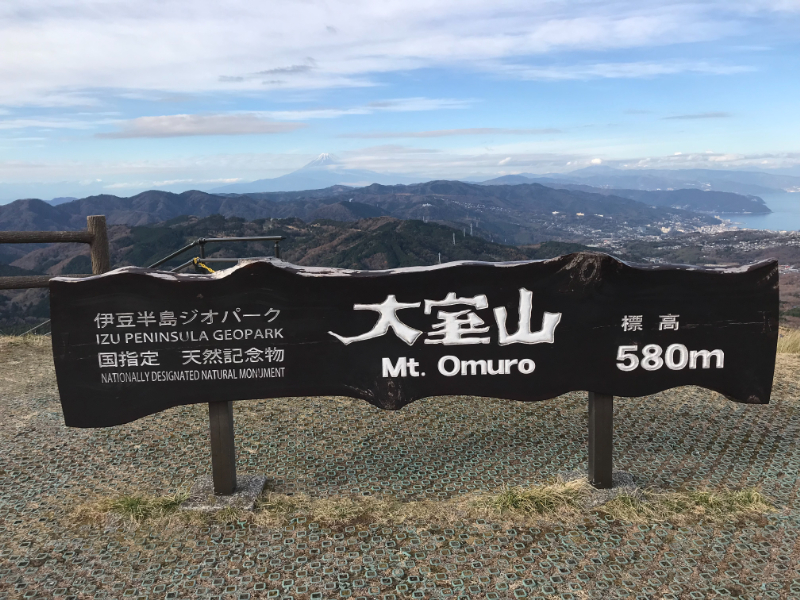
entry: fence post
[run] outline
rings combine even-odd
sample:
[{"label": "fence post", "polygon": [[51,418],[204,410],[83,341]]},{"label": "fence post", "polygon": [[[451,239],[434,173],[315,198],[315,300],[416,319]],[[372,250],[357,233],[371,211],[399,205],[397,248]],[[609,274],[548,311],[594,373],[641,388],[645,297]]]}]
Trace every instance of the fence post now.
[{"label": "fence post", "polygon": [[232,401],[209,402],[210,437],[212,456],[212,470],[214,489],[215,494],[230,495],[235,491],[237,483],[236,472],[236,463]]},{"label": "fence post", "polygon": [[588,479],[590,484],[597,489],[608,489],[612,487],[613,464],[613,396],[588,392],[588,427]]},{"label": "fence post", "polygon": [[99,274],[104,273],[110,270],[110,264],[109,247],[105,216],[101,215],[87,216],[87,230],[93,235],[93,239],[90,245],[90,251],[93,274]]}]

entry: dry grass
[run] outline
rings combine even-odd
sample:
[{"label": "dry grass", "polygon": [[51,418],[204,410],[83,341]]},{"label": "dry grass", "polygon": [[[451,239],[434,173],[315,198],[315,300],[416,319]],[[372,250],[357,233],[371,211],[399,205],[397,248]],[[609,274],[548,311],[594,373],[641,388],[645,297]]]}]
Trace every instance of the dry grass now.
[{"label": "dry grass", "polygon": [[777,352],[780,353],[796,354],[800,353],[800,329],[781,328],[777,346]]},{"label": "dry grass", "polygon": [[104,520],[107,515],[113,514],[132,524],[137,526],[146,521],[161,521],[170,519],[178,510],[180,506],[189,496],[185,493],[179,493],[174,495],[162,497],[143,495],[124,495],[117,498],[107,498],[96,502],[83,505],[77,510],[75,515],[78,520],[86,520],[97,521]]},{"label": "dry grass", "polygon": [[13,336],[5,335],[0,336],[0,347],[24,347],[41,348],[51,346],[52,342],[51,337],[42,335],[30,334],[28,335]]},{"label": "dry grass", "polygon": [[483,506],[495,510],[501,514],[508,512],[522,513],[528,515],[541,515],[559,513],[570,513],[580,508],[583,504],[591,489],[586,479],[579,479],[566,482],[562,479],[557,479],[550,484],[525,488],[505,488],[499,495],[491,496],[478,502]]},{"label": "dry grass", "polygon": [[715,491],[703,490],[672,492],[644,492],[642,499],[626,494],[618,496],[601,507],[600,511],[619,520],[634,522],[648,522],[671,521],[684,522],[695,521],[717,522],[736,517],[774,512],[775,509],[767,498],[754,488],[741,490],[729,490]]},{"label": "dry grass", "polygon": [[313,498],[303,494],[289,496],[268,492],[261,497],[252,512],[229,507],[211,514],[177,510],[187,496],[183,494],[161,498],[148,496],[124,496],[84,505],[76,513],[77,519],[105,522],[111,514],[133,528],[146,523],[165,529],[173,525],[224,523],[248,521],[263,527],[285,526],[298,518],[336,528],[346,525],[424,523],[430,526],[444,526],[459,521],[473,521],[483,518],[501,518],[511,523],[530,524],[555,518],[564,522],[578,522],[595,513],[610,515],[616,520],[640,523],[670,521],[678,523],[713,522],[774,512],[774,508],[766,497],[753,488],[742,490],[664,492],[644,491],[639,498],[624,493],[596,509],[587,508],[587,501],[592,489],[585,480],[556,480],[550,484],[525,488],[507,488],[496,494],[472,495],[444,501],[403,502],[389,498],[361,497]]},{"label": "dry grass", "polygon": [[312,498],[303,494],[287,496],[281,494],[267,493],[257,503],[253,517],[256,523],[263,526],[283,525],[297,517],[304,517],[308,520],[331,526],[377,523],[389,525],[421,522],[434,525],[445,525],[464,520],[471,521],[482,518],[504,517],[515,522],[528,522],[543,516],[556,516],[568,520],[580,515],[580,507],[591,489],[585,479],[567,482],[556,478],[551,484],[526,488],[505,488],[498,494],[469,494],[443,501],[430,500],[411,502],[403,502],[390,497],[360,497]]}]

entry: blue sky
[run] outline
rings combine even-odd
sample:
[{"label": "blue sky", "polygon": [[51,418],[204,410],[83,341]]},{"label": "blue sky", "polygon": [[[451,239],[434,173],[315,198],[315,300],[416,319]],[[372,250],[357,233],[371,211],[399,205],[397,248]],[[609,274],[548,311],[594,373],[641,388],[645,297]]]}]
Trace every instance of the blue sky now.
[{"label": "blue sky", "polygon": [[334,153],[345,167],[439,178],[566,171],[596,163],[620,167],[766,169],[800,174],[800,0],[700,2],[607,2],[428,0],[254,2],[152,1],[4,0],[0,12],[0,202],[26,196],[49,197],[107,192],[125,196],[155,187],[209,189],[231,182],[273,177],[295,170],[323,152]]}]

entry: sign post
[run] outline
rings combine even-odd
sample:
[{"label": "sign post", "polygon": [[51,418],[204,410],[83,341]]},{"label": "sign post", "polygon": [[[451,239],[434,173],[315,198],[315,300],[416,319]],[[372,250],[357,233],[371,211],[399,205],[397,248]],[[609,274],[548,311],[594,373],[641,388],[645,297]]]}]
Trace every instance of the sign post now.
[{"label": "sign post", "polygon": [[591,485],[599,489],[608,489],[612,487],[613,457],[613,396],[588,392],[588,480]]},{"label": "sign post", "polygon": [[236,460],[232,401],[215,401],[208,404],[210,428],[210,438],[212,458],[212,476],[215,494],[230,495],[236,490],[237,483],[236,472]]},{"label": "sign post", "polygon": [[695,385],[714,390],[739,403],[766,404],[770,398],[778,333],[778,268],[775,260],[729,269],[658,265],[630,265],[605,254],[577,253],[550,260],[512,263],[469,262],[382,271],[363,271],[302,267],[271,259],[246,262],[212,276],[170,273],[130,267],[79,280],[56,278],[50,284],[54,359],[65,423],[78,428],[120,425],[175,406],[208,402],[215,490],[222,495],[236,488],[232,400],[329,395],[359,397],[382,409],[397,410],[418,399],[442,395],[467,395],[535,402],[579,390],[589,391],[589,481],[599,489],[612,486],[613,396],[645,396],[678,386]]}]

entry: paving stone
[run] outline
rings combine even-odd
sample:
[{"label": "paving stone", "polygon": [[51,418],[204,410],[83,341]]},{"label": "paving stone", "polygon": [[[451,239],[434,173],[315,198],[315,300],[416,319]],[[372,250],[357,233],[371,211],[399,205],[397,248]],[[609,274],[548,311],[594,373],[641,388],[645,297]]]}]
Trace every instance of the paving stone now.
[{"label": "paving stone", "polygon": [[[759,487],[778,507],[777,512],[753,518],[686,526],[665,521],[641,524],[611,520],[590,512],[582,523],[544,520],[532,527],[499,516],[435,525],[424,522],[388,526],[357,521],[324,526],[300,514],[282,526],[260,527],[245,519],[174,527],[132,526],[123,519],[92,520],[80,512],[104,500],[144,494],[163,496],[189,490],[200,478],[211,475],[206,405],[180,407],[119,427],[95,430],[68,429],[62,423],[47,347],[39,351],[4,351],[0,347],[0,598],[91,598],[156,599],[171,598],[371,598],[658,598],[800,598],[800,503],[797,474],[800,467],[800,357],[780,356],[771,405],[739,406],[710,391],[683,387],[647,397],[615,400],[615,470],[631,475],[638,486],[667,490]],[[383,412],[361,401],[335,397],[243,401],[234,404],[239,474],[265,474],[270,491],[287,495],[303,493],[319,499],[367,495],[407,501],[457,498],[468,493],[492,493],[506,486],[537,485],[562,472],[586,473],[586,394],[576,392],[536,404],[461,396],[420,400],[398,412]]]}]

